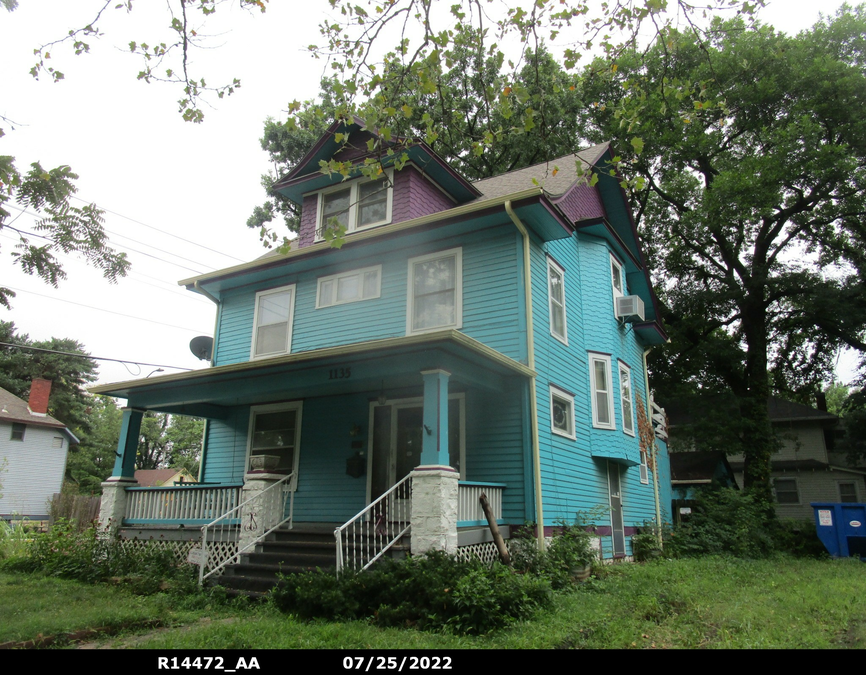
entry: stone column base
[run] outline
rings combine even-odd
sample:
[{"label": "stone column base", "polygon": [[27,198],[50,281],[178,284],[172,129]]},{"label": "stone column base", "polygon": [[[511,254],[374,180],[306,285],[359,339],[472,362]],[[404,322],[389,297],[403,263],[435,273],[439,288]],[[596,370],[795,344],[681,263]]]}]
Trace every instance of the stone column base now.
[{"label": "stone column base", "polygon": [[241,502],[250,501],[241,508],[240,520],[239,549],[243,549],[259,538],[283,519],[283,514],[280,509],[282,502],[281,498],[282,490],[278,487],[266,493],[264,491],[285,476],[276,474],[259,474],[257,475],[247,475],[241,494]]},{"label": "stone column base", "polygon": [[449,553],[457,552],[457,519],[459,475],[451,466],[418,466],[412,473],[411,544],[412,555],[422,554],[430,550],[440,550]]},{"label": "stone column base", "polygon": [[127,487],[136,487],[139,483],[133,478],[111,477],[101,484],[102,490],[99,517],[99,528],[101,532],[112,535],[118,530],[126,513],[128,498]]}]

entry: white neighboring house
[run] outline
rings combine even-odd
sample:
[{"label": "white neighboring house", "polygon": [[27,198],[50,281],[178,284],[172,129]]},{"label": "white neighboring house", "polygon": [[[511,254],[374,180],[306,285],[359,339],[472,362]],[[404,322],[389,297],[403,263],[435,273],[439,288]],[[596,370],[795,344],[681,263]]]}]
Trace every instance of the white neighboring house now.
[{"label": "white neighboring house", "polygon": [[48,520],[48,504],[54,494],[60,492],[65,474],[69,445],[80,442],[65,425],[47,414],[51,381],[34,378],[28,403],[0,387],[0,518],[25,517],[32,520]]}]

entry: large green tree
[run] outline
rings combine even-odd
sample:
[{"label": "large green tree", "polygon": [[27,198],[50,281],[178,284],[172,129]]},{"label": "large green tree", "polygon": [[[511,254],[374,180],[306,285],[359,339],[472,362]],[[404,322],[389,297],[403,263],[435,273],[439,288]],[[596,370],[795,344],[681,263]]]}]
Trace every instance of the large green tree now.
[{"label": "large green tree", "polygon": [[52,380],[48,413],[66,425],[77,435],[89,429],[89,409],[93,400],[84,389],[86,385],[96,380],[98,367],[80,343],[70,338],[53,338],[43,341],[32,341],[27,334],[19,334],[14,323],[0,321],[0,364],[0,387],[27,401],[33,377]]},{"label": "large green tree", "polygon": [[745,484],[769,494],[769,461],[775,444],[766,409],[770,392],[793,394],[816,390],[831,373],[835,354],[843,345],[866,351],[866,120],[861,113],[866,103],[866,11],[848,8],[793,38],[766,27],[750,29],[740,21],[714,22],[706,40],[696,41],[691,34],[672,34],[643,54],[624,55],[586,80],[586,95],[596,99],[591,109],[597,138],[614,138],[621,153],[621,169],[643,179],[632,194],[641,232],[648,245],[673,344],[657,356],[654,370],[666,376],[669,391],[684,383],[687,391],[728,390],[737,398],[740,447],[745,453]]}]

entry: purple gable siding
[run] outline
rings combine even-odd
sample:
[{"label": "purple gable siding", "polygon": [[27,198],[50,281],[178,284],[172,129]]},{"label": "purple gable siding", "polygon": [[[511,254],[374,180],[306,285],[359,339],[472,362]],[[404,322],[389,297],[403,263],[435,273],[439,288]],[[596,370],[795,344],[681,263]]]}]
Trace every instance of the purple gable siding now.
[{"label": "purple gable siding", "polygon": [[[454,204],[449,198],[432,184],[414,166],[406,166],[403,170],[394,172],[394,191],[392,207],[392,222],[396,223],[454,208]],[[298,237],[296,246],[301,249],[315,243],[316,214],[318,202],[317,194],[304,196]]]},{"label": "purple gable siding", "polygon": [[403,170],[395,172],[395,184],[392,209],[392,222],[400,222],[446,210],[453,207],[454,203],[443,193],[432,184],[413,166],[407,166]]},{"label": "purple gable siding", "polygon": [[297,242],[297,247],[301,248],[312,245],[315,240],[316,216],[317,203],[318,199],[317,195],[309,195],[304,197],[300,221],[299,232]]},{"label": "purple gable siding", "polygon": [[593,218],[601,218],[606,215],[597,189],[585,184],[576,184],[555,202],[572,222]]}]

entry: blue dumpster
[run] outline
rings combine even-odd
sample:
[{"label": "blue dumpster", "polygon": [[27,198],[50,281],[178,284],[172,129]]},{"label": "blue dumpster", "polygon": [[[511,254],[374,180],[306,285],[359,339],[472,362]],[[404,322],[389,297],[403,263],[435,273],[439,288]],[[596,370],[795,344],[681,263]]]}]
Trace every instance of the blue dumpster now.
[{"label": "blue dumpster", "polygon": [[866,504],[860,503],[812,503],[818,537],[830,554],[834,557],[860,556],[861,560],[866,560]]}]

